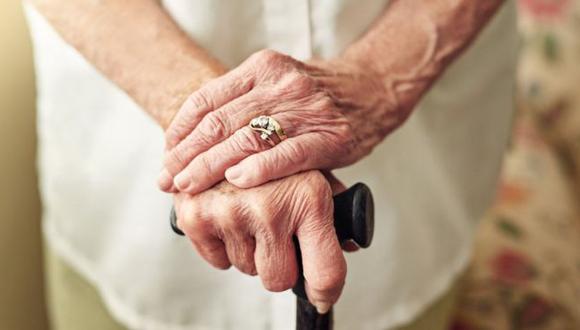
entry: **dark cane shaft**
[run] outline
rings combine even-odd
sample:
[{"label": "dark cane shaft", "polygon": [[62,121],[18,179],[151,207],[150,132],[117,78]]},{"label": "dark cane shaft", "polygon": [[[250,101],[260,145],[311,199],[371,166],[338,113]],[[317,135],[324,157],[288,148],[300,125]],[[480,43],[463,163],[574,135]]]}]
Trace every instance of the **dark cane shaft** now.
[{"label": "dark cane shaft", "polygon": [[328,330],[333,328],[332,307],[327,314],[319,314],[314,306],[306,299],[300,298],[302,297],[297,297],[296,300],[297,305],[296,318],[296,328],[299,330],[304,330],[308,329],[317,330]]}]

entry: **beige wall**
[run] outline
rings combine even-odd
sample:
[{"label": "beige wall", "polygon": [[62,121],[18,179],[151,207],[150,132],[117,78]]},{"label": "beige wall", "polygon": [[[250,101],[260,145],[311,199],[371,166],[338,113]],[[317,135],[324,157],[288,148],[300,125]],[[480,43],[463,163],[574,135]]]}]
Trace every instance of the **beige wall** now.
[{"label": "beige wall", "polygon": [[0,329],[28,330],[46,329],[46,319],[43,302],[42,274],[41,272],[40,209],[36,186],[35,167],[34,89],[31,50],[19,0],[7,0],[0,5]]}]

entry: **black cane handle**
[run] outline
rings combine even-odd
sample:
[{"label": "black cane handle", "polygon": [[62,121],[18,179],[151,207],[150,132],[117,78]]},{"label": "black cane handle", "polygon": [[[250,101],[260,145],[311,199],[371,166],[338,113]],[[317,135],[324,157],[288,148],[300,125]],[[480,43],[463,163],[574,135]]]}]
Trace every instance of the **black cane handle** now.
[{"label": "black cane handle", "polygon": [[181,236],[185,236],[185,234],[178,228],[177,223],[177,218],[175,210],[176,209],[172,206],[170,213],[170,226],[174,233]]},{"label": "black cane handle", "polygon": [[374,229],[374,204],[372,194],[368,186],[362,183],[357,183],[343,192],[333,197],[334,205],[334,224],[339,241],[354,240],[361,248],[366,248],[370,246],[373,237]]}]

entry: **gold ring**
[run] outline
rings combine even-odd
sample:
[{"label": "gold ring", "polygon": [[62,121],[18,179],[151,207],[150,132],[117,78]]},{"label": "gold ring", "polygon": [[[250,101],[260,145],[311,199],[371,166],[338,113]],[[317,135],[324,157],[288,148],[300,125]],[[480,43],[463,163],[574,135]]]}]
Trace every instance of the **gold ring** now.
[{"label": "gold ring", "polygon": [[[273,118],[269,116],[261,116],[254,118],[250,121],[249,126],[254,131],[260,132],[260,138],[268,143],[272,146],[286,139],[287,135],[279,123]],[[274,135],[277,139],[277,142],[273,140]]]}]

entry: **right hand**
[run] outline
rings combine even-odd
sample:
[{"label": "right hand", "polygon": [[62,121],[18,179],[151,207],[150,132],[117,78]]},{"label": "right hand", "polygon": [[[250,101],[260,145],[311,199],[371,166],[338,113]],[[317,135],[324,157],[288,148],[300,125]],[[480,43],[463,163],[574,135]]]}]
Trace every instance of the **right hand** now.
[{"label": "right hand", "polygon": [[[270,50],[262,50],[249,57],[244,63],[220,77],[209,82],[193,93],[183,105],[166,131],[166,154],[163,169],[159,177],[159,187],[168,192],[174,187],[180,191],[195,194],[205,190],[224,179],[241,188],[256,187],[266,182],[311,169],[334,169],[352,164],[369,154],[373,148],[406,119],[411,110],[400,105],[385,85],[384,79],[367,66],[356,65],[343,59],[311,61],[304,63],[286,55]],[[262,140],[247,124],[260,115],[270,116],[279,122],[289,138],[272,146]]]},{"label": "right hand", "polygon": [[232,265],[248,275],[259,275],[266,289],[276,292],[283,291],[293,287],[297,279],[298,273],[293,237],[297,237],[301,250],[306,292],[309,299],[321,313],[325,313],[339,298],[345,281],[346,271],[346,263],[334,229],[333,220],[332,187],[328,180],[318,171],[309,171],[278,180],[250,189],[240,189],[224,181],[211,189],[196,195],[181,193],[175,194],[175,205],[178,226],[191,241],[200,255],[213,266],[225,270]]}]

